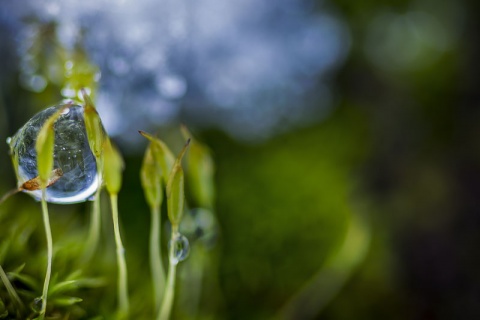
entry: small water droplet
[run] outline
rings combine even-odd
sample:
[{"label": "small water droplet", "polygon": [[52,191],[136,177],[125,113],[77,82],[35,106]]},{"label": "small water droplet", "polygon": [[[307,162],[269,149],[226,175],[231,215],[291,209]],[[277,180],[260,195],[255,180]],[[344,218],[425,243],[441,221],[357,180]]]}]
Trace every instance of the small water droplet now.
[{"label": "small water droplet", "polygon": [[33,301],[32,306],[32,310],[35,312],[40,312],[42,309],[43,304],[43,300],[42,297],[36,297]]},{"label": "small water droplet", "polygon": [[201,208],[195,208],[197,209],[193,209],[194,211],[193,215],[194,215],[197,226],[199,228],[205,233],[211,232],[216,226],[216,222],[213,213],[209,210]]},{"label": "small water droplet", "polygon": [[12,140],[11,136],[10,138],[9,136],[6,140],[6,142],[9,146]]},{"label": "small water droplet", "polygon": [[173,239],[169,241],[169,250],[173,244],[173,263],[176,264],[181,261],[185,260],[188,256],[189,255],[190,247],[189,242],[187,238],[181,234],[178,233]]},{"label": "small water droplet", "polygon": [[195,237],[199,240],[208,248],[212,248],[215,246],[218,234],[218,227],[217,222],[214,215],[212,211],[207,209],[201,208],[191,209],[190,214],[193,219],[195,227],[194,233]]}]

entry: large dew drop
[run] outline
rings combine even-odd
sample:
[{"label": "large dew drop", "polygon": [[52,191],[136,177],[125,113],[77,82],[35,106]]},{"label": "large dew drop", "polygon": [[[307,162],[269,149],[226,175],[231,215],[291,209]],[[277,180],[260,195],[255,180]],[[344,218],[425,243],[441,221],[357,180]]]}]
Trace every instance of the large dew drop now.
[{"label": "large dew drop", "polygon": [[[95,158],[90,149],[87,138],[84,121],[83,106],[73,105],[65,109],[54,125],[55,134],[54,159],[54,169],[61,169],[63,175],[52,185],[46,189],[47,202],[66,204],[85,201],[94,194],[98,185],[97,171]],[[26,181],[38,177],[35,144],[38,134],[45,121],[64,105],[49,107],[32,117],[9,141],[11,152],[18,177],[18,186],[22,185]],[[38,200],[41,196],[41,189],[32,191],[26,191]]]}]

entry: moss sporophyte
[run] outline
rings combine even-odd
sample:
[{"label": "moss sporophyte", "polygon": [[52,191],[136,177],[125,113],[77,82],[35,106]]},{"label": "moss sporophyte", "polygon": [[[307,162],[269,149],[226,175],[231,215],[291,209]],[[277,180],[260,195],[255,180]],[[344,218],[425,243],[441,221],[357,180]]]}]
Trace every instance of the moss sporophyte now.
[{"label": "moss sporophyte", "polygon": [[[145,316],[145,309],[130,305],[130,295],[137,293],[128,289],[128,274],[125,248],[122,241],[118,206],[118,196],[122,186],[123,159],[106,132],[95,106],[86,91],[82,90],[84,104],[71,102],[47,108],[32,117],[8,142],[18,183],[17,187],[0,199],[0,203],[18,192],[26,193],[40,201],[47,245],[45,274],[41,291],[34,276],[22,274],[24,267],[5,272],[0,265],[0,275],[10,300],[5,303],[4,297],[0,296],[1,306],[10,314],[16,314],[17,318],[42,319],[61,314],[70,314],[71,320],[87,316],[98,316],[101,311],[109,318],[122,319],[167,319],[171,318],[175,289],[177,265],[189,256],[190,244],[188,238],[180,232],[185,210],[185,176],[182,161],[191,145],[194,158],[188,159],[190,173],[195,176],[190,180],[204,185],[207,190],[193,193],[194,202],[203,205],[205,210],[210,210],[213,202],[213,189],[208,184],[213,172],[210,155],[202,144],[190,139],[188,130],[183,128],[186,143],[176,158],[165,142],[145,132],[139,132],[149,140],[140,173],[140,177],[146,200],[151,212],[149,251],[152,295],[150,315]],[[82,280],[82,274],[87,273],[92,266],[91,262],[97,251],[106,245],[99,246],[101,235],[101,192],[104,187],[109,195],[117,265],[117,294],[115,310],[102,307],[104,311],[82,309],[82,305],[95,305],[96,301],[70,296],[59,296],[63,291],[84,288],[92,289],[107,285],[106,281]],[[88,231],[77,244],[80,248],[74,262],[66,264],[54,246],[47,203],[69,204],[87,201],[94,200]],[[162,214],[168,217],[171,232],[167,246],[168,271],[164,266],[162,255]],[[29,284],[32,292],[17,291],[17,280]],[[71,265],[76,268],[61,281],[58,272],[65,273],[65,265]],[[58,271],[52,269],[57,256],[62,259],[62,269]],[[166,198],[166,213],[162,212],[162,204]],[[190,224],[192,219],[188,213]]]}]

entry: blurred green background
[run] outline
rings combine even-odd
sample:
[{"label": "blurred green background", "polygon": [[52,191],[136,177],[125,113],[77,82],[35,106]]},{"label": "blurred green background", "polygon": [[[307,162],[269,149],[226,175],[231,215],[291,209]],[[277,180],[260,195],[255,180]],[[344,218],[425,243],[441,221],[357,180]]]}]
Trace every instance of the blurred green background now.
[{"label": "blurred green background", "polygon": [[[213,245],[205,247],[193,243],[190,258],[179,267],[180,276],[175,311],[177,319],[264,319],[273,317],[296,319],[478,319],[480,315],[479,195],[480,190],[479,105],[479,73],[476,66],[480,57],[478,1],[354,1],[332,0],[311,9],[319,10],[328,5],[347,23],[351,33],[351,48],[345,63],[330,75],[337,96],[334,107],[323,120],[303,126],[258,143],[242,142],[219,130],[191,128],[196,136],[212,150],[216,168],[216,213],[219,229]],[[139,172],[143,151],[130,150],[119,142],[126,161],[125,179],[120,198],[120,210],[132,281],[140,281],[148,265],[147,253],[149,212],[144,200],[139,178]],[[39,94],[20,87],[17,68],[2,61],[18,61],[13,51],[0,49],[0,122],[0,142],[12,135],[37,111],[60,100],[60,86],[49,85]],[[40,210],[27,195],[18,195],[0,208],[0,241],[6,242],[16,216],[32,215],[31,221],[40,222]],[[62,223],[68,224],[78,240],[87,224],[86,205],[51,206],[55,242],[60,244]],[[16,185],[6,143],[0,143],[0,190],[2,194]],[[190,298],[188,276],[195,272],[194,262],[205,258],[200,298]],[[34,254],[14,259],[28,264]],[[41,242],[43,234],[37,223],[36,233]],[[0,39],[9,41],[10,35],[5,31]],[[3,264],[12,267],[6,255]],[[178,152],[180,145],[174,143],[173,151]],[[195,256],[205,249],[205,255]]]}]

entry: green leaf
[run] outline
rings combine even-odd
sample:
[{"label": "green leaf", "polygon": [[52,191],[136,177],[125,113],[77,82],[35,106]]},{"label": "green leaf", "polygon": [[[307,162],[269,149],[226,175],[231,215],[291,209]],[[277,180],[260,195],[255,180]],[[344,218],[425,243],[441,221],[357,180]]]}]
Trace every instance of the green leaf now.
[{"label": "green leaf", "polygon": [[28,275],[18,273],[10,272],[6,273],[11,280],[11,281],[16,280],[20,281],[21,282],[29,287],[35,291],[39,291],[40,287],[35,278]]},{"label": "green leaf", "polygon": [[214,176],[214,162],[209,149],[196,140],[193,140],[191,144],[190,151],[187,160],[187,178],[193,199],[197,206],[204,208],[213,209],[215,199]]},{"label": "green leaf", "polygon": [[77,287],[78,289],[78,280],[67,280],[69,281],[65,281],[57,283],[51,287],[51,289],[49,291],[49,295],[53,296],[53,295],[64,292],[76,289]]},{"label": "green leaf", "polygon": [[49,296],[53,296],[81,288],[91,288],[103,286],[106,282],[104,280],[96,278],[84,278],[82,279],[68,280],[57,283],[50,288],[49,292]]},{"label": "green leaf", "polygon": [[171,172],[169,176],[167,187],[167,198],[168,216],[171,223],[174,228],[178,228],[182,218],[183,214],[185,197],[184,192],[184,174],[183,169],[181,163],[184,155],[190,143],[189,139],[177,158],[174,164]]},{"label": "green leaf", "polygon": [[124,167],[124,163],[119,151],[112,144],[110,140],[105,143],[104,154],[104,178],[106,185],[107,191],[111,194],[118,194],[121,188],[122,182],[122,172]]},{"label": "green leaf", "polygon": [[92,152],[98,160],[101,158],[105,144],[107,139],[107,135],[104,128],[100,117],[92,101],[89,96],[83,88],[82,90],[82,94],[85,101],[84,112],[84,118],[87,136],[89,145]]},{"label": "green leaf", "polygon": [[151,143],[152,154],[155,160],[160,166],[162,173],[163,180],[166,186],[168,182],[168,176],[172,169],[173,165],[175,161],[173,154],[163,141],[143,131],[139,131],[139,133],[150,141]]},{"label": "green leaf", "polygon": [[8,238],[4,240],[3,240],[1,244],[0,245],[0,264],[2,264],[3,263],[5,258],[7,255],[9,249],[11,245],[12,241],[12,240]]},{"label": "green leaf", "polygon": [[83,301],[84,300],[78,297],[57,297],[59,298],[55,298],[51,299],[52,304],[56,305],[57,306],[70,306]]},{"label": "green leaf", "polygon": [[52,172],[54,159],[53,160],[54,145],[55,133],[54,128],[54,124],[59,117],[65,109],[69,107],[71,104],[65,105],[48,118],[42,127],[37,137],[36,143],[37,161],[38,174],[41,185],[41,189],[46,188],[47,184]]},{"label": "green leaf", "polygon": [[23,270],[26,264],[27,263],[23,263],[23,264],[13,270],[12,273],[17,274],[21,273]]},{"label": "green leaf", "polygon": [[140,175],[142,185],[147,202],[151,208],[156,208],[160,207],[163,198],[162,181],[163,174],[159,164],[154,158],[152,149],[153,143],[151,142],[147,148],[144,157]]}]

